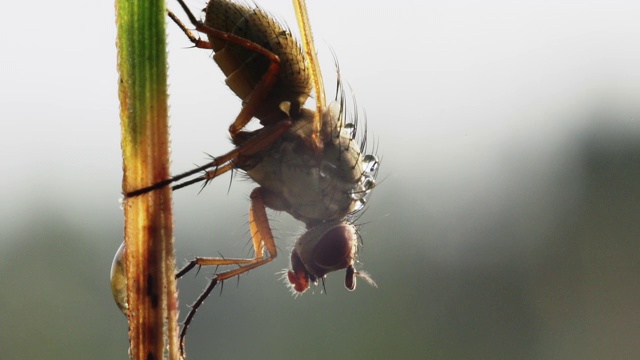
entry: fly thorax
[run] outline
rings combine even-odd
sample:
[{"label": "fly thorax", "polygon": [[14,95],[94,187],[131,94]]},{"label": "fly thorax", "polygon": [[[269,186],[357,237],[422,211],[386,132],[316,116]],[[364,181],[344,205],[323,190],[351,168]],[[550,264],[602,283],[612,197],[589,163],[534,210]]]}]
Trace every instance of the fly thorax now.
[{"label": "fly thorax", "polygon": [[264,154],[259,164],[253,168],[246,170],[249,176],[277,197],[271,207],[285,211],[308,225],[324,221],[341,220],[363,207],[366,197],[375,184],[374,178],[375,172],[369,171],[372,166],[377,166],[377,159],[371,155],[361,156],[360,143],[355,140],[354,128],[343,124],[342,112],[338,103],[331,103],[323,113],[321,133],[325,146],[319,155],[311,145],[309,140],[313,131],[313,111],[302,108],[300,114],[286,134],[268,150]]}]

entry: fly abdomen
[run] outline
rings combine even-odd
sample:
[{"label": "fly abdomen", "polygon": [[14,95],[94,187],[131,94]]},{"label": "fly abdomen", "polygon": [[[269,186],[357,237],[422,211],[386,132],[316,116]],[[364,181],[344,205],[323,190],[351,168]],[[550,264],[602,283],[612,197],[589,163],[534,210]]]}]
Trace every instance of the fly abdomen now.
[{"label": "fly abdomen", "polygon": [[[290,102],[290,115],[295,121],[298,112],[310,94],[312,85],[302,50],[292,34],[263,10],[223,0],[211,0],[207,6],[205,24],[206,26],[238,36],[256,44],[275,54],[280,59],[280,68],[273,85],[265,99],[259,104],[253,116],[259,119],[262,125],[269,125],[286,118],[287,114],[280,109],[280,103]],[[213,57],[227,78],[226,83],[237,96],[245,102],[268,71],[270,60],[265,56],[238,44],[228,42],[217,37],[209,36],[209,40],[215,53]]]}]

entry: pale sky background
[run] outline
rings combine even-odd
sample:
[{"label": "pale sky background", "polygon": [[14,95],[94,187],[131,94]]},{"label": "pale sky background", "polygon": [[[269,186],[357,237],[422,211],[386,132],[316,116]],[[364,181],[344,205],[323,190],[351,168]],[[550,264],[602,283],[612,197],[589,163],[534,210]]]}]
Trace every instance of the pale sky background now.
[{"label": "pale sky background", "polygon": [[[528,252],[547,241],[541,231],[556,225],[559,217],[577,208],[583,190],[580,145],[594,137],[607,149],[640,141],[640,1],[367,1],[309,0],[310,14],[329,98],[334,88],[332,50],[337,54],[343,76],[353,89],[360,107],[366,111],[371,139],[382,162],[378,182],[365,216],[363,265],[379,282],[379,290],[365,289],[365,284],[344,298],[368,302],[392,286],[401,286],[407,252],[426,264],[441,263],[458,269],[478,263],[519,263],[514,255]],[[121,171],[120,134],[118,112],[114,6],[113,1],[32,1],[7,2],[0,25],[0,154],[3,171],[0,177],[0,260],[20,245],[17,236],[54,213],[56,220],[85,232],[88,245],[95,241],[94,233],[108,234],[111,243],[103,241],[91,256],[99,260],[106,277],[111,256],[121,241],[122,215],[119,206]],[[192,49],[178,28],[168,23],[169,43],[172,167],[176,173],[206,161],[205,152],[216,156],[231,149],[227,129],[241,105],[224,84],[224,79],[206,50]],[[254,184],[235,180],[228,193],[229,177],[222,177],[197,196],[198,189],[185,189],[175,196],[177,252],[184,258],[205,251],[205,255],[245,253],[248,195]],[[275,266],[249,274],[238,286],[226,286],[233,293],[252,286],[252,277],[285,299],[291,298],[274,273],[288,264],[288,246],[300,225],[282,215],[273,215],[279,225],[282,252]],[[516,226],[507,252],[501,252],[502,239],[489,240],[474,235],[502,222]],[[292,6],[287,0],[259,1],[260,5],[296,29]],[[328,278],[329,295],[341,293],[342,274]],[[317,294],[297,299],[296,304],[312,301],[321,308],[322,296]],[[179,236],[189,229],[202,238],[185,241]],[[205,2],[188,1],[196,15]],[[211,313],[223,296],[208,302]],[[178,5],[168,0],[168,6],[181,16]],[[409,235],[394,238],[396,230],[408,231]],[[427,230],[448,236],[425,236]],[[226,240],[212,244],[213,234]],[[119,316],[115,307],[103,311]],[[195,280],[201,287],[204,276]]]},{"label": "pale sky background", "polygon": [[[369,128],[379,145],[379,154],[384,160],[381,176],[390,182],[376,191],[389,191],[395,181],[446,191],[441,185],[468,181],[480,191],[505,174],[498,169],[507,165],[509,155],[520,152],[534,161],[552,161],[548,153],[567,144],[589,126],[619,127],[622,132],[638,131],[637,101],[640,90],[640,49],[639,4],[634,1],[448,2],[413,1],[381,2],[310,1],[309,7],[326,78],[334,71],[329,48],[337,54],[343,74],[368,115]],[[69,208],[81,208],[87,202],[115,203],[119,187],[120,167],[114,11],[112,2],[50,1],[14,2],[5,9],[3,28],[0,106],[2,130],[1,152],[5,170],[1,185],[3,197],[14,206],[4,208],[3,218],[24,210],[28,200],[36,197],[38,202],[65,202]],[[203,152],[218,154],[228,149],[226,128],[238,111],[239,103],[225,87],[221,75],[204,50],[192,49],[175,26],[169,26],[170,71],[174,168],[181,170],[203,161]],[[270,1],[262,5],[295,28],[295,19],[289,1]],[[585,115],[592,111],[609,108],[619,110],[622,116],[599,125]],[[193,10],[203,7],[203,1],[190,1]],[[326,79],[328,92],[333,91],[333,81]]]}]

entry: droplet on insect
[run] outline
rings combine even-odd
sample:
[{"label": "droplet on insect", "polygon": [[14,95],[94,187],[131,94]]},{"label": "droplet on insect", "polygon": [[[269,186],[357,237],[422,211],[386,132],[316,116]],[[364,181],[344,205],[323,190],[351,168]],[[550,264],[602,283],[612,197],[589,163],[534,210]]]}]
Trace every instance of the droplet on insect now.
[{"label": "droplet on insect", "polygon": [[368,154],[370,155],[365,155],[363,159],[363,170],[368,173],[372,173],[376,171],[377,170],[379,165],[379,161],[377,157],[374,155]]},{"label": "droplet on insect", "polygon": [[362,182],[362,186],[367,193],[374,188],[376,184],[374,178],[368,175],[366,175],[362,178],[364,178]]},{"label": "droplet on insect", "polygon": [[350,139],[354,140],[356,136],[356,127],[354,123],[348,123],[344,125],[343,130],[346,131]]},{"label": "droplet on insect", "polygon": [[359,199],[355,206],[353,211],[354,213],[359,211],[364,208],[364,207],[366,204],[366,198],[363,197]]}]

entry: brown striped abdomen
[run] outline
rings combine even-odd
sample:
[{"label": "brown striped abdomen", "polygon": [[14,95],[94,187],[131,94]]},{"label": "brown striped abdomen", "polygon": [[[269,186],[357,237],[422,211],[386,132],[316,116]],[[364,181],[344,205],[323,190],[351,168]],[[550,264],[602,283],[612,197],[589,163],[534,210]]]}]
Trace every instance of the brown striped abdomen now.
[{"label": "brown striped abdomen", "polygon": [[[262,125],[272,124],[287,117],[279,108],[282,102],[287,101],[291,103],[291,117],[295,119],[300,108],[309,96],[312,86],[309,74],[301,48],[290,32],[261,9],[249,7],[224,0],[212,0],[207,4],[205,25],[212,28],[239,36],[257,44],[278,56],[280,60],[280,69],[275,82],[265,99],[258,107],[254,116],[259,119]],[[226,83],[231,89],[244,103],[266,73],[271,61],[267,57],[234,43],[209,36],[209,40],[215,53],[213,57],[227,78]]]}]

